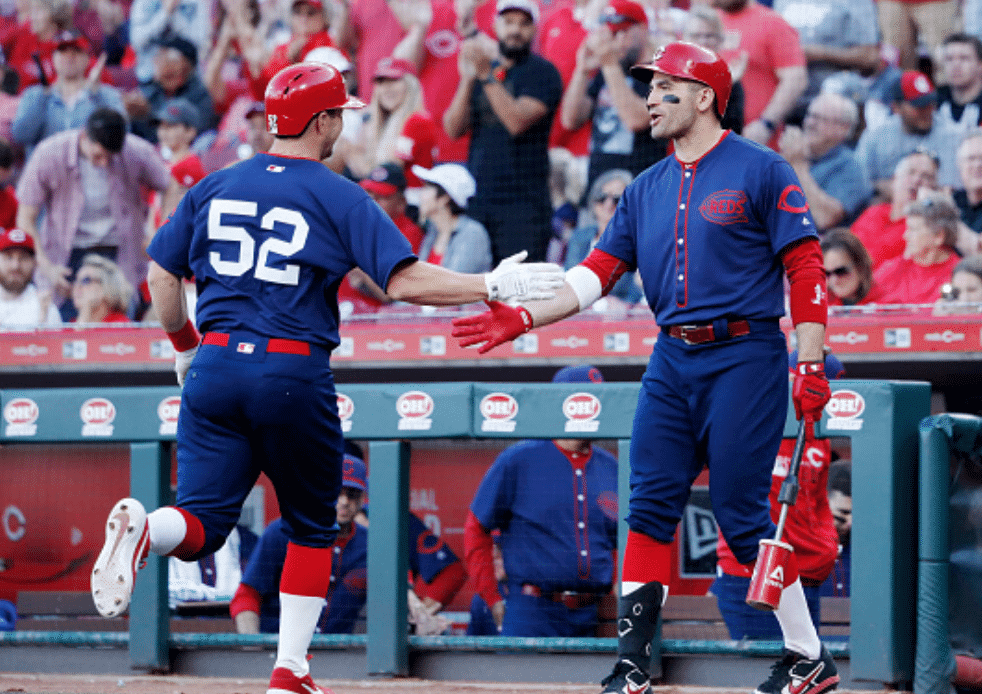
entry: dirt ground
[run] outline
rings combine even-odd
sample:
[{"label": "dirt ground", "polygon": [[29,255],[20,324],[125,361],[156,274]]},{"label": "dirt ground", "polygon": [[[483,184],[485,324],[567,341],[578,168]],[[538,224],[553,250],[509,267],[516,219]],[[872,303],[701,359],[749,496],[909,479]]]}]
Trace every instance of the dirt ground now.
[{"label": "dirt ground", "polygon": [[[155,676],[37,675],[0,673],[0,694],[113,694],[118,692],[128,694],[265,694],[267,681],[258,679],[208,678],[163,675]],[[566,684],[544,683],[530,684],[430,681],[406,678],[402,679],[331,680],[317,680],[317,684],[330,688],[337,694],[366,694],[370,692],[382,694],[557,694],[597,694],[599,687],[595,684]],[[655,694],[748,694],[743,690],[697,687],[663,686],[654,688]],[[876,694],[870,691],[857,692],[837,690],[837,694]]]}]

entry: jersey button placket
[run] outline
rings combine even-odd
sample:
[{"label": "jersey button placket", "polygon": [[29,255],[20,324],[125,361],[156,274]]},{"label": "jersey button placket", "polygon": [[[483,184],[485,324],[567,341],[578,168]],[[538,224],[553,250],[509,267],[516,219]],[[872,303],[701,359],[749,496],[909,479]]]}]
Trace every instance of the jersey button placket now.
[{"label": "jersey button placket", "polygon": [[576,490],[575,511],[575,516],[578,540],[577,544],[580,549],[577,557],[578,567],[578,575],[582,578],[588,577],[589,571],[588,537],[586,527],[586,482],[583,470],[578,468],[575,475],[574,484]]},{"label": "jersey button placket", "polygon": [[687,279],[685,270],[687,265],[686,261],[687,253],[686,241],[687,217],[689,212],[687,202],[690,198],[692,183],[694,178],[692,168],[687,165],[683,165],[684,174],[680,186],[679,203],[676,217],[677,221],[676,229],[676,303],[680,306],[686,305],[687,295],[686,287]]}]

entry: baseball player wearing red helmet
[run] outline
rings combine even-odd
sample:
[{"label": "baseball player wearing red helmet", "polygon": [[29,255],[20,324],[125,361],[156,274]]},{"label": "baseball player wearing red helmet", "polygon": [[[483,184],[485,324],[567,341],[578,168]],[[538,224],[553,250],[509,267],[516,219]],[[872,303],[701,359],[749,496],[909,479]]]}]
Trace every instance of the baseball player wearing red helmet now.
[{"label": "baseball player wearing red helmet", "polygon": [[[269,688],[271,694],[320,692],[308,673],[307,650],[331,580],[331,547],[337,532],[335,505],[341,487],[343,440],[329,355],[339,342],[337,288],[344,275],[357,265],[395,300],[434,305],[462,304],[495,297],[525,299],[552,294],[563,278],[554,265],[526,265],[513,258],[486,275],[457,273],[418,260],[401,232],[361,187],[322,166],[342,130],[342,109],[363,106],[346,92],[341,76],[332,66],[304,62],[283,69],[268,84],[265,103],[268,130],[275,136],[271,150],[209,175],[190,190],[150,244],[149,286],[159,319],[175,347],[178,382],[184,385],[177,437],[177,504],[147,513],[136,499],[122,499],[109,515],[106,543],[93,569],[92,589],[97,608],[106,616],[120,615],[128,606],[137,568],[147,551],[192,560],[218,549],[235,523],[245,498],[263,471],[275,488],[289,544],[280,584],[281,619],[276,661]],[[202,339],[188,317],[181,280],[194,276],[198,290],[196,313]]]},{"label": "baseball player wearing red helmet", "polygon": [[[623,272],[638,269],[649,304],[661,331],[642,381],[630,445],[631,491],[619,607],[618,661],[603,685],[606,693],[649,694],[650,645],[669,579],[670,545],[694,480],[705,465],[711,470],[710,494],[716,519],[736,559],[746,565],[756,561],[759,540],[775,535],[768,500],[772,468],[784,428],[788,393],[786,341],[778,325],[784,310],[784,274],[789,278],[791,313],[801,354],[792,389],[797,416],[816,422],[831,393],[822,366],[827,305],[822,257],[807,202],[792,168],[774,152],[721,128],[732,80],[726,65],[715,53],[690,43],[674,42],[659,50],[650,63],[633,67],[632,75],[650,85],[647,101],[652,137],[673,139],[675,154],[646,169],[624,192],[614,216],[589,257],[566,273],[566,283],[554,299],[510,305],[489,301],[489,312],[456,320],[454,334],[464,346],[479,345],[482,353],[531,329],[573,315],[607,293]],[[785,567],[776,614],[784,635],[786,654],[756,691],[760,694],[818,694],[838,685],[836,666],[814,630],[792,554]]]}]

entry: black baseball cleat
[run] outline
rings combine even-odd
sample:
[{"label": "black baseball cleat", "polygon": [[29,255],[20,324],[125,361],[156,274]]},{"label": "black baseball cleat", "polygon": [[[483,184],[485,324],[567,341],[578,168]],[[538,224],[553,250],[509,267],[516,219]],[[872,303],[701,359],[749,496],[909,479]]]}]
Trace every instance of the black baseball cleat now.
[{"label": "black baseball cleat", "polygon": [[769,678],[755,689],[754,694],[819,694],[835,689],[840,681],[835,664],[829,652],[823,644],[819,658],[811,659],[793,651],[786,650],[783,658],[772,666]]},{"label": "black baseball cleat", "polygon": [[602,680],[600,684],[605,687],[600,694],[652,694],[649,675],[627,660],[619,660],[612,673]]}]

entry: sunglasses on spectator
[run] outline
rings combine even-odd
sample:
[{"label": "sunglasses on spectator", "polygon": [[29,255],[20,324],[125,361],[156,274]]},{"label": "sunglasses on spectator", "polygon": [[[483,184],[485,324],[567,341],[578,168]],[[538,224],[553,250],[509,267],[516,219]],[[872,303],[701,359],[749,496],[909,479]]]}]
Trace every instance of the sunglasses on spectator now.
[{"label": "sunglasses on spectator", "polygon": [[843,277],[847,276],[852,273],[853,269],[849,267],[845,266],[841,266],[830,270],[825,270],[826,278],[833,276],[839,277]]},{"label": "sunglasses on spectator", "polygon": [[89,276],[84,276],[76,278],[76,282],[81,285],[86,285],[95,283],[102,284],[102,279],[97,277]]},{"label": "sunglasses on spectator", "polygon": [[607,194],[603,194],[595,199],[594,202],[597,204],[603,204],[612,201],[614,205],[618,204],[621,198],[620,195]]}]

